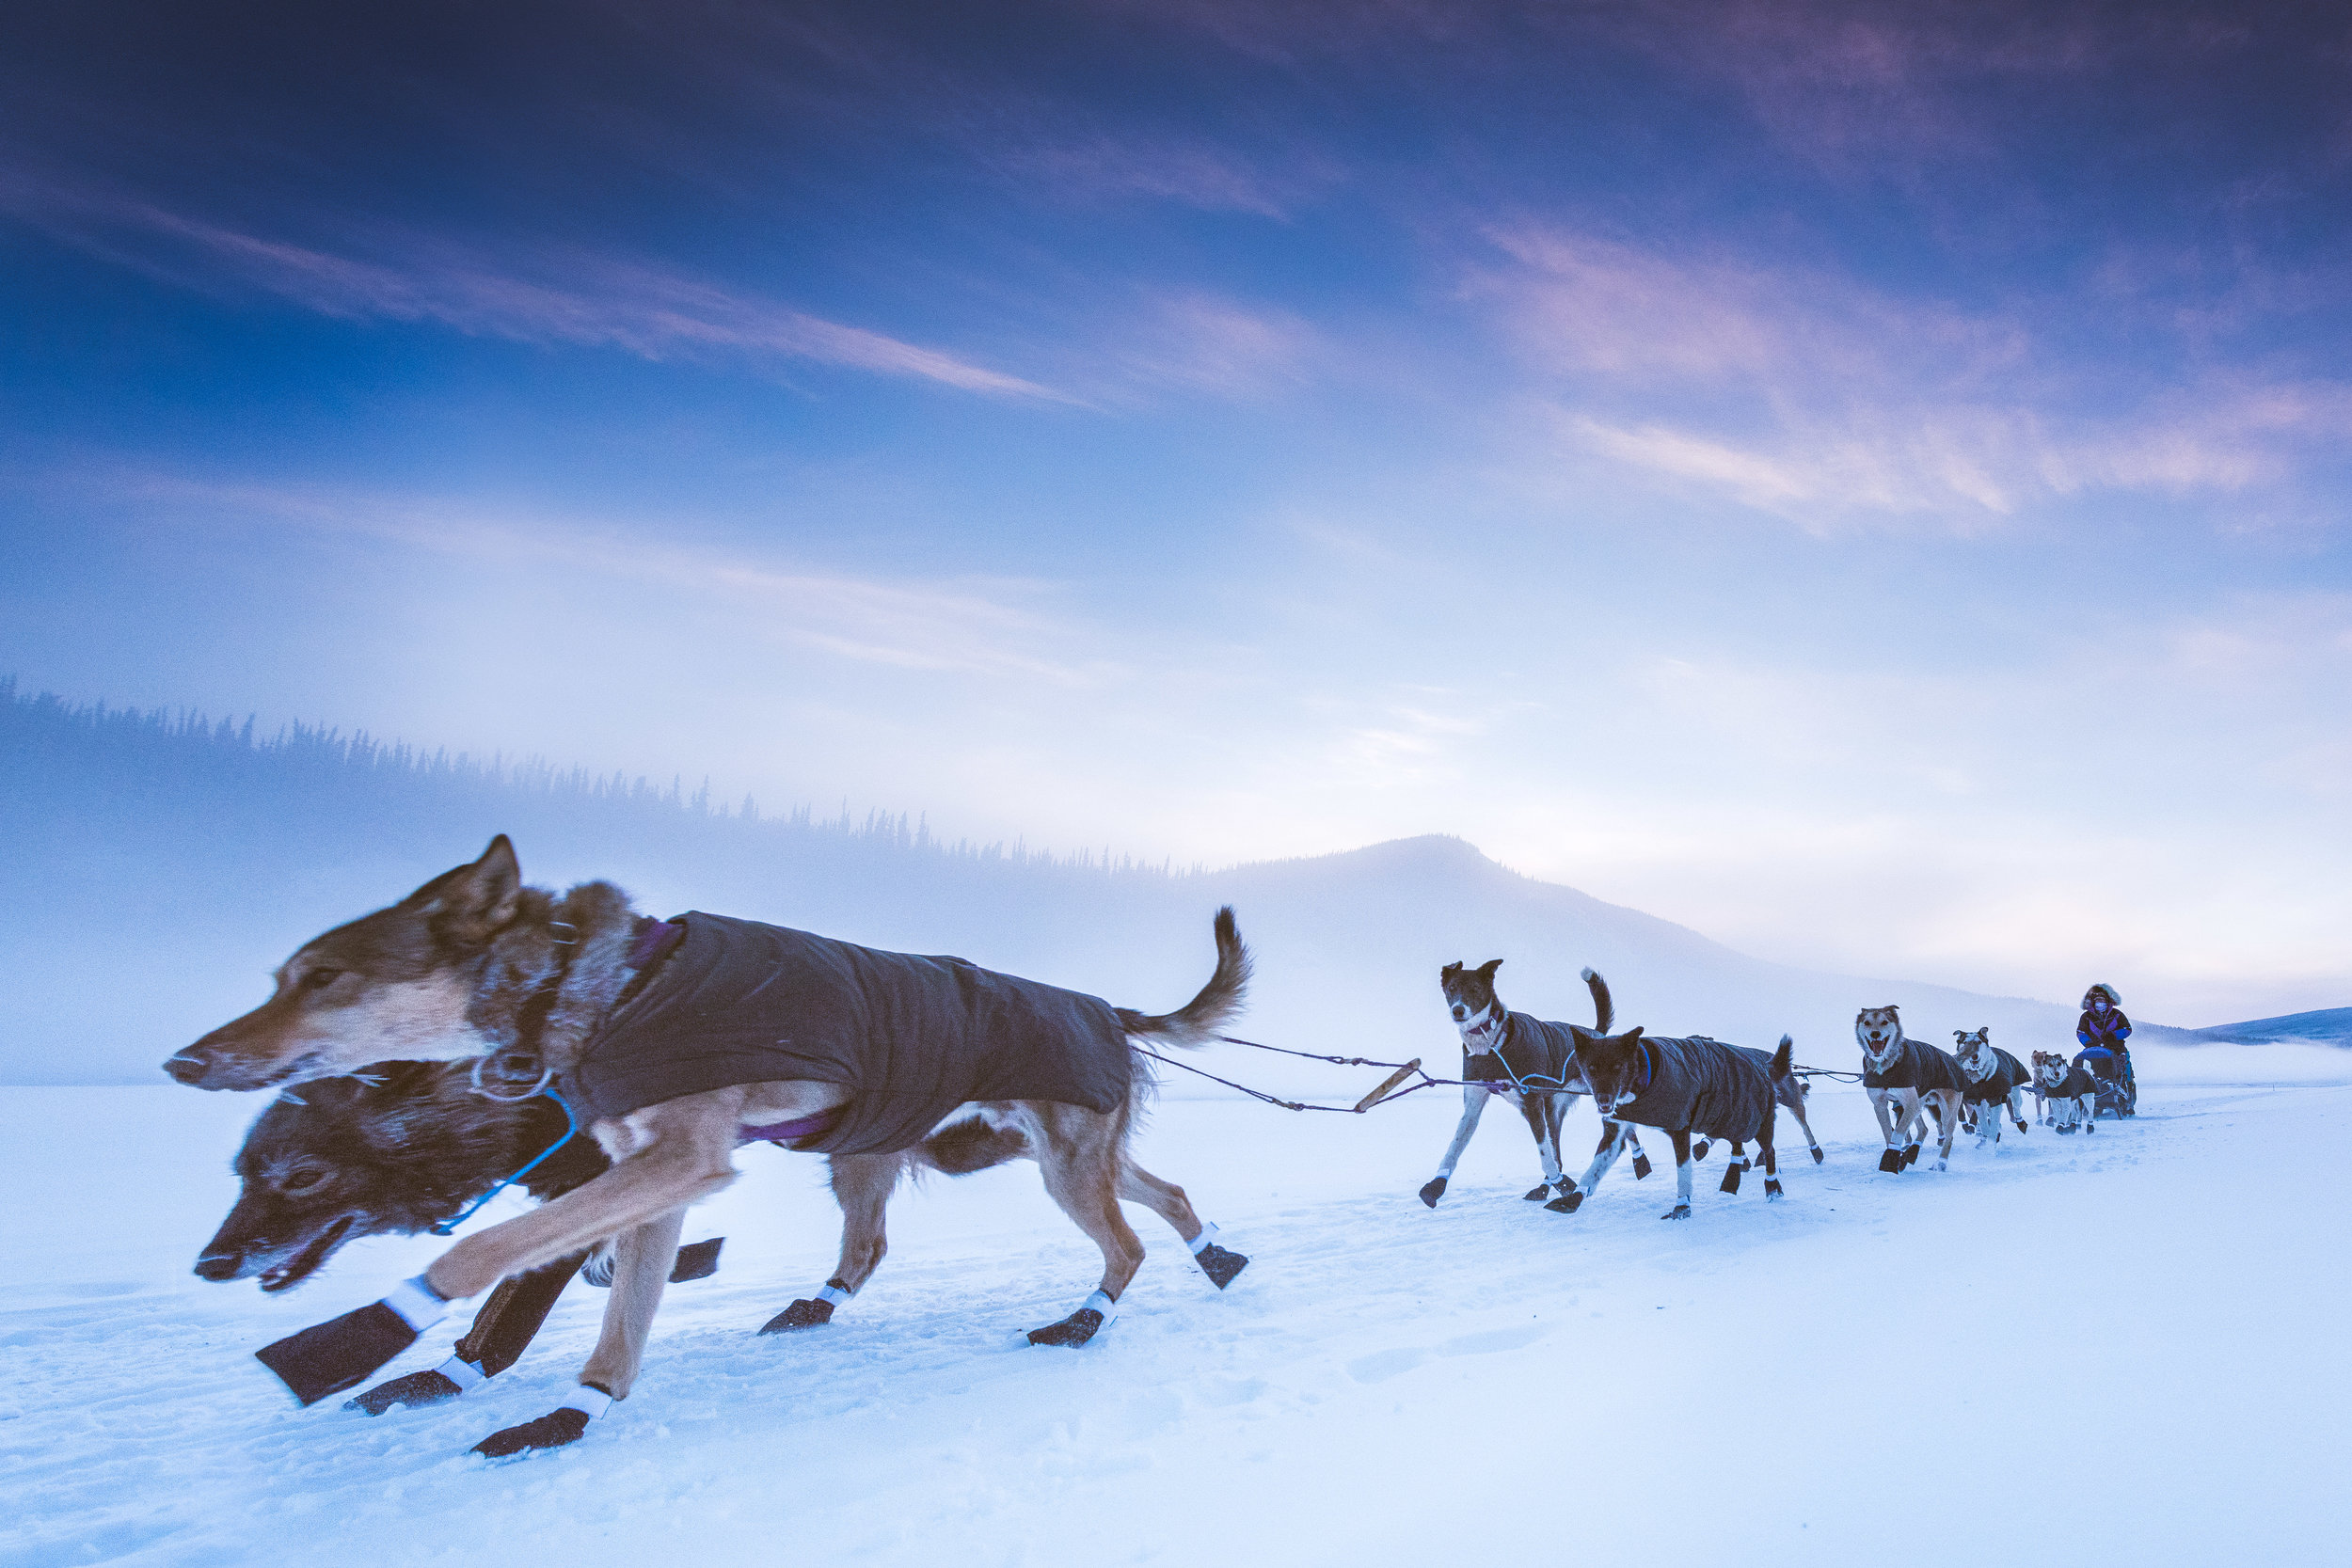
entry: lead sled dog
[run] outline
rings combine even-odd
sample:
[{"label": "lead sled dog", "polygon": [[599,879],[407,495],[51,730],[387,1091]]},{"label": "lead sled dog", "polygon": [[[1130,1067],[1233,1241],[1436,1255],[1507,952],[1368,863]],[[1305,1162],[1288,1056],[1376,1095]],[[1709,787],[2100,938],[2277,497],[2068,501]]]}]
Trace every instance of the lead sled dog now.
[{"label": "lead sled dog", "polygon": [[[321,1080],[277,1097],[252,1124],[232,1164],[241,1183],[238,1200],[198,1259],[195,1273],[212,1282],[253,1279],[268,1294],[294,1289],[324,1268],[345,1244],[371,1236],[438,1232],[507,1179],[541,1202],[576,1189],[611,1167],[601,1149],[549,1097],[477,1093],[475,1076],[459,1064],[395,1062],[360,1076]],[[930,1170],[957,1176],[998,1164],[1025,1151],[1022,1138],[972,1118],[953,1124],[904,1154],[833,1156],[830,1184],[844,1212],[840,1263],[822,1290],[789,1304],[761,1333],[817,1327],[871,1277],[886,1252],[883,1210],[901,1175]],[[609,1286],[610,1249],[582,1249],[500,1282],[441,1365],[389,1380],[346,1402],[343,1408],[373,1416],[454,1400],[516,1363],[576,1275]],[[680,1249],[670,1284],[715,1273],[721,1243],[713,1239]]]},{"label": "lead sled dog", "polygon": [[1109,1323],[1145,1253],[1118,1205],[1140,1201],[1167,1217],[1220,1290],[1248,1260],[1217,1244],[1181,1190],[1142,1169],[1127,1153],[1136,1107],[1152,1082],[1137,1061],[1143,1042],[1200,1046],[1240,1008],[1251,964],[1229,908],[1216,913],[1216,967],[1198,995],[1175,1012],[1151,1016],[951,959],[882,953],[798,932],[692,912],[667,923],[638,914],[612,883],[583,882],[560,896],[524,884],[511,842],[500,834],[478,860],[432,879],[398,903],[311,939],[279,968],[271,998],[167,1061],[175,1080],[212,1090],[289,1085],[392,1061],[523,1056],[584,1109],[612,1168],[532,1212],[463,1239],[387,1298],[256,1353],[305,1404],[355,1386],[409,1345],[455,1302],[610,1237],[614,1267],[601,1336],[580,1374],[580,1393],[543,1418],[494,1434],[476,1449],[494,1458],[570,1443],[633,1386],[688,1207],[733,1181],[732,1150],[753,1136],[819,1153],[888,1153],[913,1147],[962,1105],[974,1104],[992,1127],[1019,1132],[1053,1198],[1103,1252],[1101,1283],[1076,1311],[1025,1337],[1033,1345],[1082,1345]]}]

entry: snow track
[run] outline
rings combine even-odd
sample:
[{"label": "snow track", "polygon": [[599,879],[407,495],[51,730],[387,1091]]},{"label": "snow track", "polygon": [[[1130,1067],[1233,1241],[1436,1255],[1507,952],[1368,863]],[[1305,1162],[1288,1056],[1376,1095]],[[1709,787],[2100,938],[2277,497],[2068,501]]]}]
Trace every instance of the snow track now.
[{"label": "snow track", "polygon": [[[1638,1183],[1622,1168],[1572,1217],[1521,1200],[1535,1157],[1517,1124],[1487,1126],[1435,1212],[1415,1200],[1459,1108],[1432,1095],[1363,1117],[1299,1117],[1233,1101],[1160,1106],[1139,1148],[1253,1262],[1221,1297],[1155,1219],[1131,1209],[1152,1255],[1104,1340],[1080,1353],[1001,1349],[1008,1332],[1060,1318],[1092,1287],[1097,1259],[1021,1165],[901,1195],[882,1274],[828,1328],[760,1338],[751,1331],[830,1271],[836,1223],[812,1160],[752,1149],[740,1183],[690,1218],[687,1236],[728,1235],[721,1275],[670,1291],[638,1390],[574,1449],[492,1468],[460,1456],[479,1436],[553,1406],[593,1338],[602,1293],[576,1286],[518,1367],[451,1406],[376,1418],[293,1407],[249,1354],[276,1336],[372,1298],[441,1243],[371,1241],[288,1298],[199,1283],[185,1272],[231,1196],[225,1160],[255,1101],[172,1089],[0,1089],[28,1207],[11,1213],[0,1311],[0,1562],[200,1564],[503,1562],[1131,1563],[1443,1563],[1468,1553],[1840,1564],[1922,1550],[2074,1565],[2167,1560],[2334,1561],[2352,1364],[2331,1324],[2346,1291],[2345,1087],[2150,1084],[2139,1120],[2061,1140],[2042,1127],[1992,1151],[1959,1144],[1950,1172],[1876,1173],[1877,1136],[1860,1091],[1823,1085],[1814,1101],[1829,1164],[1785,1163],[1788,1200],[1716,1194],[1723,1150],[1705,1164],[1691,1222],[1664,1226],[1671,1171]],[[445,1324],[387,1372],[436,1362],[463,1322]],[[1594,1135],[1588,1110],[1570,1121],[1572,1156]]]}]

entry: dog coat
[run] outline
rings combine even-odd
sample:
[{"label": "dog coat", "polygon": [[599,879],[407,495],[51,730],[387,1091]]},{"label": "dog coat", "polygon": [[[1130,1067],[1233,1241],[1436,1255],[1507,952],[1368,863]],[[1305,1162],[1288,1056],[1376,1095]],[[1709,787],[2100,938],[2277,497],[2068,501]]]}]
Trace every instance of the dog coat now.
[{"label": "dog coat", "polygon": [[595,1118],[615,1117],[678,1097],[750,1083],[803,1080],[844,1085],[853,1096],[830,1127],[793,1141],[796,1149],[840,1154],[888,1152],[914,1147],[962,1103],[980,1101],[1050,1100],[1109,1113],[1128,1099],[1133,1072],[1129,1042],[1113,1007],[1100,999],[984,969],[961,958],[891,953],[762,923],[691,911],[676,918],[686,934],[582,1047],[563,1086],[577,1107]]},{"label": "dog coat", "polygon": [[1633,1099],[1606,1113],[1610,1119],[1677,1131],[1689,1131],[1734,1143],[1756,1141],[1773,1112],[1772,1084],[1766,1070],[1759,1068],[1738,1048],[1705,1037],[1683,1038],[1645,1037],[1638,1043],[1647,1078]]},{"label": "dog coat", "polygon": [[1891,1089],[1912,1089],[1920,1092],[1962,1089],[1963,1078],[1953,1056],[1935,1047],[1906,1037],[1900,1042],[1902,1049],[1883,1069],[1873,1066],[1869,1055],[1865,1053],[1863,1085],[1867,1088]]},{"label": "dog coat", "polygon": [[2044,1086],[2044,1098],[2087,1098],[2095,1096],[2099,1086],[2099,1080],[2079,1058],[2070,1067],[2066,1077],[2055,1087]]},{"label": "dog coat", "polygon": [[1568,1026],[1515,1011],[1507,1013],[1501,1050],[1465,1053],[1463,1078],[1474,1082],[1520,1082],[1536,1092],[1559,1092],[1574,1074],[1573,1066],[1574,1039]]},{"label": "dog coat", "polygon": [[1964,1101],[1977,1104],[2005,1102],[2012,1090],[2029,1085],[2032,1080],[2030,1072],[2014,1055],[1997,1048],[1991,1048],[1996,1059],[1995,1068],[1982,1079],[1971,1079],[1964,1070],[1960,1074]]}]

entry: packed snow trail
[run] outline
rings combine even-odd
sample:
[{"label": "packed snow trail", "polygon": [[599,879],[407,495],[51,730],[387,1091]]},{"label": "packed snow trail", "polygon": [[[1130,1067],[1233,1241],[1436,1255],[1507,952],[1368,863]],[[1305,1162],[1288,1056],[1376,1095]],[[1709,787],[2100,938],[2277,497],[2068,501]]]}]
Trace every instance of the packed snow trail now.
[{"label": "packed snow trail", "polygon": [[[1877,1173],[1878,1138],[1860,1091],[1824,1084],[1813,1101],[1829,1164],[1786,1163],[1788,1200],[1716,1194],[1723,1152],[1703,1165],[1692,1220],[1662,1225],[1672,1180],[1617,1173],[1572,1217],[1520,1201],[1535,1159],[1515,1119],[1486,1128],[1436,1212],[1415,1200],[1459,1107],[1432,1094],[1360,1117],[1299,1116],[1226,1100],[1162,1103],[1138,1145],[1254,1261],[1220,1297],[1155,1219],[1131,1210],[1152,1254],[1106,1338],[1081,1353],[1005,1350],[1008,1334],[1061,1317],[1093,1283],[1097,1255],[1042,1196],[1027,1164],[901,1194],[882,1273],[829,1328],[764,1339],[751,1331],[831,1270],[836,1221],[814,1159],[749,1149],[739,1184],[690,1217],[687,1237],[729,1236],[721,1275],[668,1293],[638,1390],[570,1450],[496,1467],[462,1457],[478,1437],[553,1405],[592,1341],[603,1294],[576,1286],[517,1367],[453,1405],[373,1418],[293,1407],[249,1353],[278,1335],[373,1298],[445,1243],[369,1241],[287,1297],[197,1282],[186,1271],[234,1192],[225,1163],[258,1100],[167,1089],[0,1089],[11,1142],[10,1280],[0,1288],[0,1563],[641,1563],[697,1552],[712,1562],[1436,1564],[1472,1551],[1615,1560],[1836,1564],[1923,1551],[2079,1565],[2178,1560],[2335,1562],[2352,1361],[2330,1324],[2346,1290],[2345,1086],[2148,1083],[2141,1118],[2067,1139],[2041,1128],[1982,1152],[1963,1139],[1949,1172]],[[386,1371],[433,1365],[463,1326],[452,1322]],[[1588,1108],[1570,1119],[1571,1153],[1594,1135]]]}]

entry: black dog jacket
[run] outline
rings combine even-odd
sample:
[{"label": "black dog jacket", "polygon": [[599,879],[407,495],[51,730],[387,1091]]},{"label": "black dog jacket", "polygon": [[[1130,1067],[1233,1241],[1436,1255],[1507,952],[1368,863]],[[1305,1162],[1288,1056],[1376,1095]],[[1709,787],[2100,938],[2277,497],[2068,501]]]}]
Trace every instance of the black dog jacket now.
[{"label": "black dog jacket", "polygon": [[1875,1066],[1868,1054],[1865,1053],[1863,1084],[1866,1088],[1910,1089],[1922,1093],[1937,1090],[1962,1090],[1964,1077],[1952,1055],[1931,1045],[1906,1037],[1901,1042],[1901,1049],[1883,1069]]},{"label": "black dog jacket", "polygon": [[1515,1010],[1507,1014],[1501,1049],[1465,1053],[1462,1078],[1474,1082],[1517,1082],[1535,1092],[1559,1092],[1576,1073],[1574,1069],[1574,1037],[1567,1025],[1542,1020]]},{"label": "black dog jacket", "polygon": [[1639,1042],[1648,1078],[1634,1099],[1604,1113],[1612,1119],[1669,1130],[1695,1132],[1715,1139],[1737,1143],[1756,1141],[1773,1110],[1772,1084],[1768,1074],[1738,1048],[1712,1039],[1645,1037]]},{"label": "black dog jacket", "polygon": [[2014,1055],[1997,1048],[1993,1048],[1997,1066],[1982,1079],[1972,1079],[1963,1071],[1961,1076],[1964,1101],[1976,1104],[2005,1102],[2013,1090],[2028,1086],[2031,1082],[2031,1073]]},{"label": "black dog jacket", "polygon": [[1127,1037],[1112,1006],[1101,999],[982,969],[961,958],[894,954],[765,924],[692,911],[676,918],[687,933],[637,990],[584,1045],[564,1085],[577,1106],[595,1118],[613,1117],[682,1096],[744,1084],[795,1080],[842,1084],[854,1095],[832,1127],[792,1144],[798,1149],[843,1154],[896,1151],[916,1145],[961,1104],[975,1101],[1041,1100],[1112,1112],[1130,1093],[1133,1069]]}]

